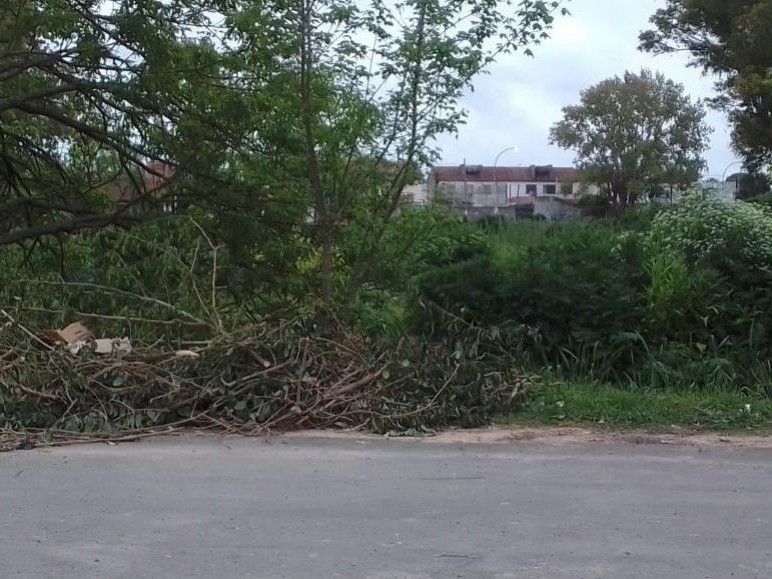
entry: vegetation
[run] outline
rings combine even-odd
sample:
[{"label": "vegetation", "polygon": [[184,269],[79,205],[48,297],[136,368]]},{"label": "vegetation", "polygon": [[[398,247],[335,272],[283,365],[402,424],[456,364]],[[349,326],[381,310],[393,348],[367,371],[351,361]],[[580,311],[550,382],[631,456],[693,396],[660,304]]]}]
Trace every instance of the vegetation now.
[{"label": "vegetation", "polygon": [[772,404],[768,399],[726,392],[699,391],[695,392],[663,389],[653,390],[638,389],[628,390],[602,384],[556,383],[537,389],[521,410],[506,419],[507,422],[590,426],[604,428],[646,428],[658,430],[669,430],[675,428],[728,431],[740,431],[748,429],[768,429],[772,423]]},{"label": "vegetation", "polygon": [[[5,248],[0,266],[9,274],[0,294],[0,308],[8,322],[1,341],[7,364],[0,382],[0,409],[5,427],[73,432],[128,433],[169,424],[220,425],[239,431],[255,427],[352,426],[384,431],[418,431],[450,424],[470,426],[515,413],[529,391],[531,401],[520,416],[558,421],[550,397],[566,396],[566,421],[648,425],[658,421],[726,428],[764,424],[772,385],[772,326],[768,321],[772,295],[772,216],[763,205],[742,202],[726,205],[696,191],[677,206],[654,205],[627,214],[622,220],[563,224],[520,222],[489,228],[465,223],[439,209],[405,211],[390,225],[381,255],[354,303],[335,306],[347,314],[332,325],[307,296],[316,279],[318,252],[300,238],[278,255],[292,263],[282,274],[261,278],[238,250],[231,248],[215,221],[189,215],[164,217],[138,228],[69,237],[62,246]],[[137,350],[118,359],[85,352],[77,356],[40,345],[31,329],[61,326],[80,318],[98,335],[130,337]],[[336,261],[352,260],[363,230],[347,226]],[[345,268],[335,268],[335,287],[353,283]],[[733,413],[752,403],[752,416]]]},{"label": "vegetation", "polygon": [[594,381],[620,386],[687,391],[716,389],[729,392],[746,392],[765,397],[770,395],[770,336],[768,322],[771,254],[769,213],[757,205],[741,203],[728,205],[696,192],[676,206],[649,210],[634,220],[631,216],[616,225],[584,223],[567,226],[520,226],[497,236],[489,253],[424,275],[420,281],[420,295],[470,323],[479,324],[498,335],[511,351],[519,352],[527,366],[539,371],[549,368],[565,380]]},{"label": "vegetation", "polygon": [[[459,98],[501,51],[528,51],[546,37],[562,3],[520,0],[508,11],[501,3],[410,0],[399,3],[292,0],[288,2],[165,0],[102,3],[77,0],[25,0],[0,6],[0,270],[0,430],[25,431],[45,440],[76,436],[137,436],[149,430],[185,425],[243,432],[267,428],[348,427],[400,432],[482,424],[517,411],[528,395],[549,396],[554,381],[693,396],[713,394],[763,401],[772,393],[772,237],[772,218],[763,202],[722,205],[696,191],[675,207],[651,204],[615,220],[556,225],[534,222],[471,224],[437,206],[415,210],[400,205],[401,190],[433,160],[432,139],[464,122]],[[646,119],[634,158],[621,159],[622,168],[641,163],[631,174],[612,174],[608,192],[625,206],[644,196],[659,179],[686,180],[698,167],[704,132],[701,109],[663,78],[645,73],[608,82],[597,90],[656,88],[658,114],[622,111]],[[45,331],[83,321],[96,336],[128,338],[134,349],[102,355],[91,344],[53,344]]]},{"label": "vegetation", "polygon": [[756,170],[772,161],[772,63],[772,52],[769,41],[769,30],[772,25],[772,6],[765,0],[748,0],[729,2],[722,0],[669,0],[651,17],[652,29],[640,34],[641,48],[654,53],[671,53],[677,51],[688,51],[693,58],[693,63],[706,71],[720,74],[716,87],[720,95],[714,103],[728,113],[734,126],[734,145],[751,169]]},{"label": "vegetation", "polygon": [[693,103],[685,93],[683,86],[667,80],[663,75],[644,70],[639,74],[626,72],[623,77],[608,79],[582,92],[580,105],[564,107],[564,118],[551,129],[551,142],[563,148],[576,150],[576,165],[585,172],[587,181],[598,186],[608,202],[624,207],[664,194],[663,185],[686,187],[695,182],[705,165],[701,155],[707,148],[710,130],[704,121],[705,113],[701,103]]}]

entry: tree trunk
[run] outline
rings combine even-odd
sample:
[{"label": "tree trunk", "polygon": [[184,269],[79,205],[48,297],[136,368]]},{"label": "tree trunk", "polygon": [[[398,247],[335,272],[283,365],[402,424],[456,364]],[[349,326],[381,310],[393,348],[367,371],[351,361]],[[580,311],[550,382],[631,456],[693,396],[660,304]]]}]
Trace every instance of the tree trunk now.
[{"label": "tree trunk", "polygon": [[302,0],[299,21],[300,63],[301,74],[300,74],[303,123],[306,153],[307,176],[313,200],[316,232],[316,238],[320,246],[321,261],[319,277],[319,296],[324,306],[329,306],[332,300],[333,286],[334,249],[334,223],[325,196],[314,131],[315,123],[315,107],[312,89],[312,81],[314,61],[313,47],[312,0]]}]

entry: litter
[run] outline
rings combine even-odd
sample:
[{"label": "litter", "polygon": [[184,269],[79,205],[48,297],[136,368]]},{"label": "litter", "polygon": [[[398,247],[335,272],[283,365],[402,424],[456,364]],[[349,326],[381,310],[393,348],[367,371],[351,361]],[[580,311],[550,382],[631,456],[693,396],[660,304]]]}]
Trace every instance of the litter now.
[{"label": "litter", "polygon": [[60,330],[46,330],[40,333],[40,339],[51,345],[63,345],[72,355],[78,355],[84,348],[93,347],[96,354],[103,355],[128,354],[132,352],[133,348],[128,338],[102,338],[96,339],[91,331],[81,322],[75,322]]}]

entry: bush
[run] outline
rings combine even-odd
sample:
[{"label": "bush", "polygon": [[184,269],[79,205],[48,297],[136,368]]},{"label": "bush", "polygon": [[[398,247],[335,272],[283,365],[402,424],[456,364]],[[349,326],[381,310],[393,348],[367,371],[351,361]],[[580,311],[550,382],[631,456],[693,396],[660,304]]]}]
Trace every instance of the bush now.
[{"label": "bush", "polygon": [[478,426],[518,408],[530,381],[510,356],[495,347],[484,333],[463,328],[453,331],[449,326],[444,340],[432,343],[409,338],[393,347],[385,347],[357,334],[336,333],[325,336],[295,319],[248,325],[237,332],[213,337],[195,356],[178,354],[163,343],[145,349],[138,347],[124,356],[99,357],[85,350],[76,357],[63,348],[43,349],[14,323],[0,327],[0,350],[9,370],[0,385],[0,429],[48,429],[46,436],[97,433],[101,435],[136,434],[137,430],[173,426],[226,427],[235,432],[275,428],[353,427],[380,431],[422,431],[454,425],[463,427]]},{"label": "bush", "polygon": [[683,252],[690,263],[720,263],[726,260],[742,260],[750,267],[769,267],[772,263],[772,215],[756,205],[743,202],[725,203],[702,192],[693,192],[684,196],[682,202],[660,213],[654,218],[649,235],[649,243],[655,246],[661,244]]},{"label": "bush", "polygon": [[762,357],[769,355],[772,348],[772,327],[768,315],[772,308],[772,215],[759,206],[742,202],[727,204],[698,193],[687,196],[683,203],[657,216],[647,239],[652,252],[658,254],[679,252],[689,270],[682,273],[691,277],[690,283],[695,286],[690,299],[700,301],[703,336],[700,348],[708,341],[720,345],[721,351],[747,349]]},{"label": "bush", "polygon": [[750,198],[745,201],[748,203],[763,207],[767,209],[772,209],[772,193],[768,193]]},{"label": "bush", "polygon": [[633,363],[641,349],[640,337],[636,332],[642,327],[645,315],[640,268],[634,261],[641,257],[624,245],[619,235],[606,227],[579,225],[525,228],[520,244],[513,236],[510,245],[496,253],[425,275],[421,281],[421,297],[471,322],[492,328],[513,345],[547,363],[558,361],[568,353],[591,350],[605,352],[604,362],[623,367]]}]

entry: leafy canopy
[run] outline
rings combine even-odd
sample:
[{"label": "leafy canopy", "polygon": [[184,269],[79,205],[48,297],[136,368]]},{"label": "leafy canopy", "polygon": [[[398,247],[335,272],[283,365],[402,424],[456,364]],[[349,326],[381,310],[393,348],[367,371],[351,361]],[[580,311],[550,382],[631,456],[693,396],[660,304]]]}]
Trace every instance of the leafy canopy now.
[{"label": "leafy canopy", "polygon": [[749,167],[756,169],[772,161],[772,72],[772,44],[769,39],[772,26],[772,2],[764,0],[667,0],[666,6],[658,10],[651,18],[653,28],[640,34],[641,49],[657,54],[687,51],[692,55],[694,65],[720,75],[716,85],[720,95],[715,104],[727,111],[734,126],[733,139],[735,148],[745,159]]},{"label": "leafy canopy", "polygon": [[588,182],[597,184],[608,200],[623,206],[631,204],[644,195],[655,196],[663,185],[686,185],[695,181],[704,165],[701,155],[706,149],[710,130],[704,121],[705,112],[701,102],[693,103],[685,93],[683,86],[667,79],[661,74],[644,70],[639,74],[626,72],[623,77],[613,77],[583,91],[580,104],[563,108],[564,118],[551,129],[551,141],[563,148],[576,150],[576,164],[585,171]]},{"label": "leafy canopy", "polygon": [[115,3],[98,0],[10,0],[0,3],[0,227],[0,243],[10,243],[47,235],[102,227],[113,223],[126,224],[134,221],[128,211],[117,212],[106,202],[105,191],[118,179],[135,190],[139,199],[147,192],[140,177],[142,172],[160,178],[160,163],[176,166],[178,178],[187,173],[213,178],[224,152],[240,146],[244,134],[238,86],[230,80],[237,72],[227,51],[216,48],[225,31],[214,24],[212,15],[229,7],[229,0],[123,0]]}]

